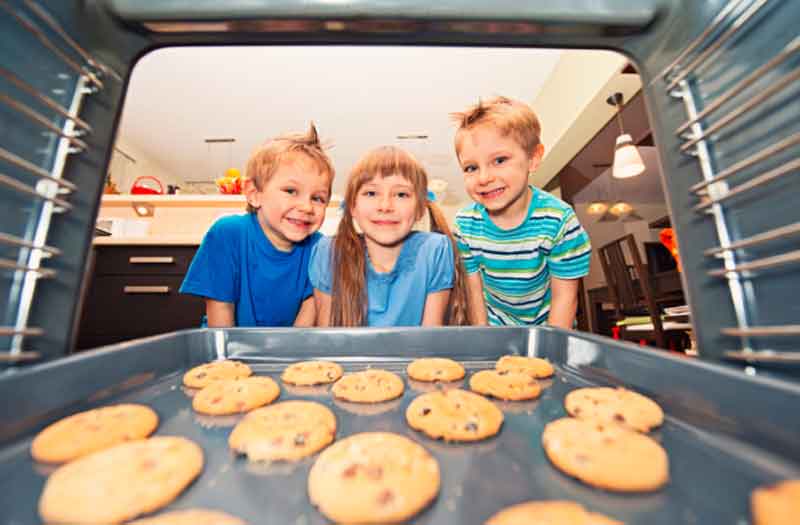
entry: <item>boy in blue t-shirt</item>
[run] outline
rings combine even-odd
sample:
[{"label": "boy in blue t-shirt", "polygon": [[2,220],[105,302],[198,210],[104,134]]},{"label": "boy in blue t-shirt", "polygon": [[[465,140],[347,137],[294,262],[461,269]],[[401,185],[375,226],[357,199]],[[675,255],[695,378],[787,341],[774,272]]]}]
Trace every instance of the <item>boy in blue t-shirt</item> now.
[{"label": "boy in blue t-shirt", "polygon": [[180,292],[205,297],[208,327],[255,326],[313,326],[316,316],[312,288],[308,278],[308,266],[311,250],[321,236],[317,231],[323,222],[334,175],[332,163],[322,148],[314,124],[307,133],[286,135],[268,141],[252,154],[247,164],[244,185],[248,213],[220,218],[208,230],[190,266]]},{"label": "boy in blue t-shirt", "polygon": [[456,217],[456,237],[467,275],[467,286],[472,317],[479,324],[502,325],[533,325],[545,323],[570,330],[575,320],[579,279],[588,274],[591,250],[589,238],[569,205],[549,194],[528,184],[529,175],[538,168],[545,150],[540,141],[540,124],[534,112],[527,104],[504,97],[495,97],[452,115],[459,125],[455,139],[455,149],[464,177],[466,190],[475,203],[459,211]]}]

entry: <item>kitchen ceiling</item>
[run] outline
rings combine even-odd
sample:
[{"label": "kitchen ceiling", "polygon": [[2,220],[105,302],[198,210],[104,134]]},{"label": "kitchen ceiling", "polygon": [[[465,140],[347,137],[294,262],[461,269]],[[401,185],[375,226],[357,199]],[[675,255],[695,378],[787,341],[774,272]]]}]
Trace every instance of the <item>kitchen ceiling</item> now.
[{"label": "kitchen ceiling", "polygon": [[[313,119],[323,139],[333,145],[329,151],[337,172],[333,192],[342,193],[349,168],[369,149],[386,143],[404,146],[422,160],[432,178],[442,178],[449,183],[447,202],[461,202],[466,199],[453,149],[454,127],[448,115],[484,97],[501,94],[533,103],[565,51],[534,49],[504,49],[492,48],[295,46],[291,47],[199,47],[167,48],[145,55],[134,68],[123,110],[119,137],[145,153],[180,181],[212,181],[231,166],[242,170],[251,151],[267,138],[290,131],[304,131]],[[205,143],[208,138],[235,138],[234,143]],[[427,135],[428,139],[397,139],[398,135]]]}]

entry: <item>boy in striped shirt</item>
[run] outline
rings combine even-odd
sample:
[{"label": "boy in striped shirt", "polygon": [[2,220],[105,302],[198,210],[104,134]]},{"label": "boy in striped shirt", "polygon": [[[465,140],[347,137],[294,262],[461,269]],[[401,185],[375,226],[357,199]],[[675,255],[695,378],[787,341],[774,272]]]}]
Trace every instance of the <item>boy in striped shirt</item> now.
[{"label": "boy in striped shirt", "polygon": [[471,317],[480,324],[499,325],[533,325],[545,323],[570,330],[575,320],[579,279],[588,274],[591,249],[589,238],[569,204],[528,184],[529,175],[538,168],[545,150],[540,141],[540,124],[534,112],[527,104],[504,97],[496,97],[470,107],[464,112],[451,114],[459,126],[455,138],[455,149],[464,177],[466,191],[475,203],[459,211],[456,217],[456,237],[467,275]]}]

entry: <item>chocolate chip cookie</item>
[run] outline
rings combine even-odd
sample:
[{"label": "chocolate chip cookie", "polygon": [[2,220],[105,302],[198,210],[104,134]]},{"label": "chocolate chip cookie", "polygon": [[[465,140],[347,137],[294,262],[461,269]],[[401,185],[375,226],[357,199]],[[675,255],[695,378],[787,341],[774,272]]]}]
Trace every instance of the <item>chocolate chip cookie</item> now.
[{"label": "chocolate chip cookie", "polygon": [[233,430],[229,438],[229,445],[232,450],[246,455],[250,461],[297,460],[315,453],[331,443],[335,437],[337,425],[333,412],[320,403],[305,401],[286,401],[267,407],[261,408],[249,413]]},{"label": "chocolate chip cookie", "polygon": [[449,391],[432,392],[420,395],[411,402],[406,411],[406,419],[410,426],[435,439],[442,438],[447,441],[478,441],[497,434],[503,422],[504,415],[492,402],[481,396],[464,390],[454,389]]},{"label": "chocolate chip cookie", "polygon": [[280,378],[286,383],[299,386],[310,386],[331,383],[339,379],[343,374],[343,370],[341,366],[336,363],[328,361],[302,361],[304,362],[295,363],[286,368]]},{"label": "chocolate chip cookie", "polygon": [[441,381],[446,382],[455,381],[463,378],[465,374],[464,367],[459,363],[451,359],[443,358],[421,358],[413,361],[408,365],[407,370],[409,378],[419,381],[425,381],[430,382]]},{"label": "chocolate chip cookie", "polygon": [[404,390],[404,384],[402,378],[396,374],[382,369],[369,369],[364,371],[348,374],[343,377],[333,385],[332,392],[335,397],[353,402],[372,403],[393,399],[401,396]]},{"label": "chocolate chip cookie", "polygon": [[632,391],[622,388],[617,388],[597,387],[599,388],[582,388],[571,391],[565,398],[565,408],[570,415],[582,419],[590,419],[605,422],[621,424],[642,432],[647,432],[651,429],[662,424],[664,416],[663,412],[659,405],[647,397]]},{"label": "chocolate chip cookie", "polygon": [[70,461],[93,452],[107,448],[123,442],[145,438],[155,431],[159,421],[158,414],[148,406],[136,404],[120,404],[95,409],[75,414],[60,420],[43,429],[34,439],[31,445],[31,455],[37,461],[51,463],[61,463]]},{"label": "chocolate chip cookie", "polygon": [[226,360],[224,361],[217,361],[197,366],[188,371],[183,378],[183,384],[188,387],[193,388],[202,388],[217,380],[236,379],[240,379],[252,375],[252,371],[250,367],[245,364],[238,361]]},{"label": "chocolate chip cookie", "polygon": [[329,519],[338,523],[380,524],[394,523],[411,518],[430,504],[439,492],[440,474],[438,463],[423,447],[407,438],[397,434],[378,432],[356,434],[335,443],[322,452],[312,467],[308,477],[308,491],[311,502]]},{"label": "chocolate chip cookie", "polygon": [[490,370],[483,370],[472,375],[469,382],[472,391],[491,396],[499,399],[515,401],[533,399],[539,396],[542,390],[536,379],[525,373]]},{"label": "chocolate chip cookie", "polygon": [[199,413],[213,415],[226,415],[246,412],[270,403],[280,395],[280,389],[276,382],[267,376],[252,376],[241,379],[215,381],[198,392],[192,400],[192,408]]},{"label": "chocolate chip cookie", "polygon": [[669,466],[666,452],[658,443],[649,437],[620,425],[570,418],[561,418],[546,425],[542,437],[542,443],[547,456],[554,466],[563,472],[590,485],[612,491],[625,492],[641,492],[654,491],[665,485],[669,479]]}]

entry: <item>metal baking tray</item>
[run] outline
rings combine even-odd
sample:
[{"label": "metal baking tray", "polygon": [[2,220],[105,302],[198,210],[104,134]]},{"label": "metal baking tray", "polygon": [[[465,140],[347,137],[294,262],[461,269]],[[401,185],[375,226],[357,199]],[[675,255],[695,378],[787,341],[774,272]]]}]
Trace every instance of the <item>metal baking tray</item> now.
[{"label": "metal baking tray", "polygon": [[[296,463],[252,464],[228,451],[227,439],[232,427],[242,416],[214,417],[195,414],[180,379],[188,368],[223,356],[251,363],[257,374],[277,378],[287,363],[308,358],[335,359],[348,371],[378,366],[403,374],[408,361],[418,356],[449,356],[464,363],[469,373],[492,366],[495,359],[507,353],[542,356],[553,361],[557,371],[537,401],[497,403],[507,416],[499,436],[472,444],[448,444],[428,438],[405,425],[404,412],[411,399],[430,386],[405,379],[407,388],[401,399],[374,405],[358,405],[332,400],[328,387],[296,388],[281,384],[281,399],[310,399],[331,407],[338,419],[338,439],[362,431],[391,431],[410,437],[425,446],[441,464],[441,492],[433,504],[409,524],[480,524],[504,506],[532,499],[569,499],[630,524],[745,524],[749,522],[749,494],[756,486],[800,475],[800,416],[800,387],[779,379],[749,375],[742,369],[710,364],[591,335],[548,328],[436,328],[432,329],[264,329],[188,330],[107,347],[57,361],[6,373],[0,378],[0,523],[11,525],[39,523],[36,511],[39,494],[52,467],[34,463],[29,456],[30,441],[37,431],[56,419],[81,410],[115,402],[140,402],[155,408],[161,419],[157,435],[185,435],[204,449],[206,462],[202,475],[167,508],[176,509],[200,506],[225,510],[255,524],[321,525],[329,522],[309,503],[305,481],[314,457]],[[666,411],[665,425],[651,435],[668,451],[672,480],[662,491],[646,494],[616,494],[589,487],[557,471],[547,460],[540,442],[544,424],[565,415],[563,399],[568,390],[587,385],[624,385],[654,398]]]}]

